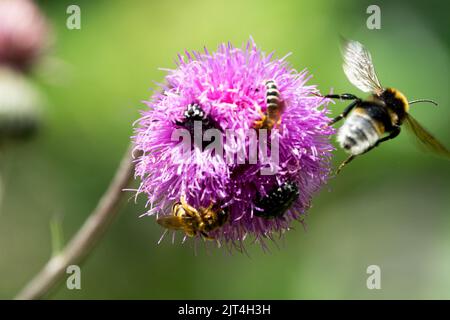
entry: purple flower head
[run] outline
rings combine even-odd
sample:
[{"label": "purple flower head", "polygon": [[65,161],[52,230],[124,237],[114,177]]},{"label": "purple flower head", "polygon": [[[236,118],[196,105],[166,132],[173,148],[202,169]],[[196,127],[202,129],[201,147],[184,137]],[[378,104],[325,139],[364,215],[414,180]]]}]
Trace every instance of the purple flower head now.
[{"label": "purple flower head", "polygon": [[[259,50],[251,39],[244,48],[235,48],[230,44],[220,45],[216,53],[185,52],[185,56],[179,55],[176,69],[167,71],[166,82],[147,104],[148,108],[142,112],[142,117],[138,120],[134,138],[135,150],[143,153],[136,161],[136,176],[142,180],[137,193],[145,193],[148,197],[148,215],[156,214],[159,218],[172,215],[183,195],[190,206],[198,209],[213,206],[215,212],[222,210],[227,214],[227,221],[218,227],[206,229],[205,233],[196,233],[197,237],[215,238],[219,243],[232,244],[242,249],[242,241],[249,235],[264,245],[264,239],[271,239],[275,233],[281,234],[288,229],[293,220],[303,221],[303,217],[311,202],[311,197],[326,181],[330,173],[330,161],[332,148],[329,139],[334,130],[326,125],[329,120],[324,103],[329,102],[319,96],[315,86],[307,85],[309,77],[306,71],[298,72],[290,67],[284,58],[275,59]],[[256,124],[263,116],[280,115],[275,126],[261,129]],[[282,103],[274,112],[269,106],[269,94],[278,95]],[[219,140],[223,150],[208,149]],[[220,134],[209,141],[206,137],[210,131]],[[185,134],[192,137],[191,141],[180,143]],[[267,84],[270,79],[276,85],[276,89],[270,89]],[[196,131],[194,123],[200,126],[203,131]]]},{"label": "purple flower head", "polygon": [[0,3],[0,64],[9,66],[24,71],[28,70],[48,47],[50,42],[50,28],[47,20],[37,6],[30,0],[2,0]]}]

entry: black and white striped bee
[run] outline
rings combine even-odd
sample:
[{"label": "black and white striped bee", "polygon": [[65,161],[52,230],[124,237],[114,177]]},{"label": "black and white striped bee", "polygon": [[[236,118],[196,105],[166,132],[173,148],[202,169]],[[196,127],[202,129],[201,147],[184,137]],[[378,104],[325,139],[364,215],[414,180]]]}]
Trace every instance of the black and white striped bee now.
[{"label": "black and white striped bee", "polygon": [[[211,142],[203,141],[202,137],[203,135],[203,131],[210,129],[217,128],[217,125],[210,116],[206,114],[199,104],[195,103],[190,103],[187,107],[183,114],[182,120],[175,121],[175,125],[182,127],[188,130],[191,136],[191,137],[195,138],[195,133],[200,135],[199,141],[201,141],[201,146],[202,150],[206,148],[206,146]],[[195,123],[196,121],[201,122],[202,131],[197,133],[194,131]],[[193,139],[194,143],[197,140]]]},{"label": "black and white striped bee", "polygon": [[274,80],[269,80],[265,82],[266,94],[266,100],[267,110],[263,115],[261,119],[255,122],[255,128],[260,129],[266,129],[271,130],[275,126],[279,124],[281,120],[281,115],[283,111],[284,107],[284,102],[278,89],[277,85]]},{"label": "black and white striped bee", "polygon": [[338,167],[337,174],[347,164],[359,155],[366,153],[379,145],[383,142],[394,138],[399,134],[403,123],[412,131],[422,145],[434,152],[450,158],[450,152],[435,138],[418,123],[409,113],[409,106],[414,103],[427,102],[437,105],[433,100],[423,99],[409,101],[399,90],[392,88],[383,88],[377,77],[370,54],[360,42],[348,40],[344,40],[343,47],[343,55],[344,61],[343,68],[347,77],[352,84],[362,91],[371,94],[366,101],[352,94],[329,94],[324,97],[335,99],[352,100],[351,104],[346,107],[342,113],[331,121],[330,126],[345,117],[345,122],[339,129],[337,135],[338,144],[351,155]]}]

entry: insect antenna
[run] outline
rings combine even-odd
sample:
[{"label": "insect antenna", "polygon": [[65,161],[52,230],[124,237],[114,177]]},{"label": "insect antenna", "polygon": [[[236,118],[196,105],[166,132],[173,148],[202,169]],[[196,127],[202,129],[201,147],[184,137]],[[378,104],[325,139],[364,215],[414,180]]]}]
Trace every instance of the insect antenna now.
[{"label": "insect antenna", "polygon": [[408,102],[410,105],[415,103],[426,102],[434,104],[436,106],[438,105],[437,102],[434,101],[430,99],[416,99],[418,100],[413,100]]}]

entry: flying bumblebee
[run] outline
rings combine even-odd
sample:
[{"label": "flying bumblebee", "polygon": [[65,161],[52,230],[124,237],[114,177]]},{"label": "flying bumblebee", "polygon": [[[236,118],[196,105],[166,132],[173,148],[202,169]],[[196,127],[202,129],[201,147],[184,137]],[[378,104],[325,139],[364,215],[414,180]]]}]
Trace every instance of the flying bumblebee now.
[{"label": "flying bumblebee", "polygon": [[350,100],[352,101],[341,114],[332,120],[328,125],[332,125],[344,118],[346,122],[338,129],[337,140],[340,146],[351,155],[338,167],[337,174],[346,165],[359,155],[366,153],[384,142],[394,138],[401,132],[401,124],[405,123],[422,145],[431,151],[450,158],[450,152],[409,114],[409,105],[420,102],[427,102],[437,105],[434,101],[427,99],[422,99],[410,101],[399,91],[393,88],[383,88],[377,77],[370,54],[360,42],[348,40],[343,40],[344,71],[349,81],[360,90],[372,94],[365,100],[351,94],[331,94],[324,96],[333,99]]},{"label": "flying bumblebee", "polygon": [[278,89],[277,85],[274,80],[269,80],[265,82],[266,95],[265,95],[267,110],[263,115],[261,120],[256,121],[254,127],[258,129],[266,129],[271,130],[275,126],[280,124],[281,118],[281,114],[284,108],[284,102]]},{"label": "flying bumblebee", "polygon": [[180,197],[180,202],[176,202],[173,206],[171,215],[159,217],[157,221],[162,227],[173,230],[183,230],[188,236],[193,237],[199,234],[209,240],[215,239],[209,235],[209,232],[216,230],[225,224],[228,219],[228,215],[225,210],[218,208],[214,208],[214,203],[212,203],[206,208],[201,207],[197,210],[186,202],[185,196],[184,195]]}]

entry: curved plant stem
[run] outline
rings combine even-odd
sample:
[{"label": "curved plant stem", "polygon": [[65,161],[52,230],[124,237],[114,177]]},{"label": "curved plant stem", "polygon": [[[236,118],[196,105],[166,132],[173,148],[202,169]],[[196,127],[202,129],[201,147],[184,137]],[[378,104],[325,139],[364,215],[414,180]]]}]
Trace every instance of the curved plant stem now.
[{"label": "curved plant stem", "polygon": [[117,214],[119,205],[123,194],[122,190],[127,187],[133,175],[133,166],[132,147],[130,146],[127,150],[113,179],[108,188],[99,201],[96,207],[76,234],[61,252],[51,258],[43,268],[23,289],[14,299],[39,299],[45,296],[61,279],[65,274],[67,266],[79,263],[86,257],[95,246],[107,229],[111,222]]}]

